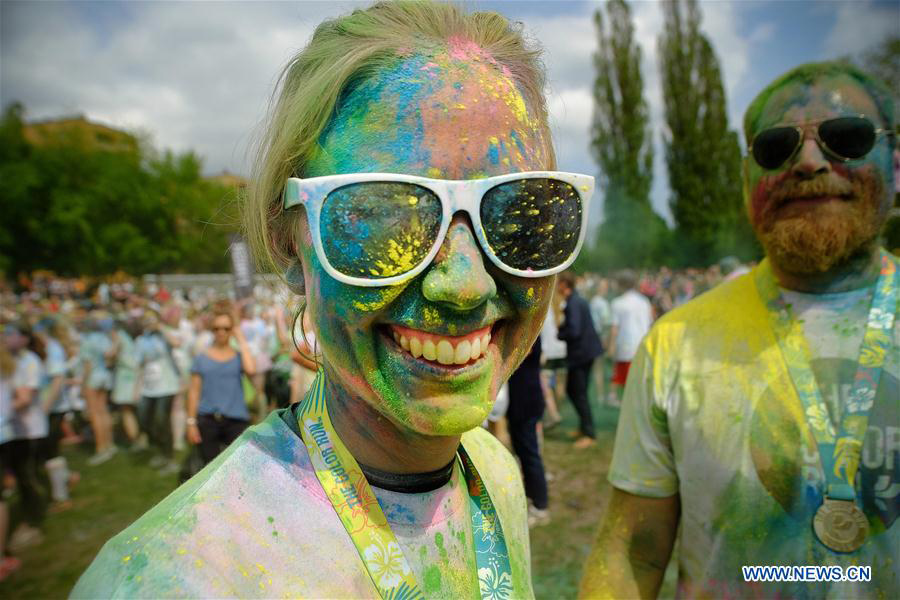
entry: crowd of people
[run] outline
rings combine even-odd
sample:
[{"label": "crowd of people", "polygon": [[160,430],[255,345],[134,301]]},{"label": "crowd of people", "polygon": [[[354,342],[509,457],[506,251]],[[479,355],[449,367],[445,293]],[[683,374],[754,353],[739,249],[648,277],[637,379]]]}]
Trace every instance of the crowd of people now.
[{"label": "crowd of people", "polygon": [[[184,481],[236,439],[248,425],[263,418],[271,409],[297,402],[308,389],[316,369],[315,336],[307,329],[304,338],[284,296],[258,285],[254,301],[235,301],[219,297],[212,289],[195,288],[186,293],[170,292],[163,287],[126,282],[86,285],[84,281],[41,275],[23,283],[28,287],[0,292],[0,325],[3,337],[0,355],[0,472],[4,477],[4,500],[0,500],[0,577],[5,577],[20,565],[11,553],[39,542],[45,517],[71,507],[70,492],[82,475],[70,469],[60,446],[78,443],[93,452],[86,462],[91,467],[101,465],[123,450],[132,453],[162,475]],[[16,488],[23,520],[12,532],[6,498]],[[182,461],[177,453],[189,444],[191,452]],[[296,324],[299,337],[291,335],[291,326]]]}]

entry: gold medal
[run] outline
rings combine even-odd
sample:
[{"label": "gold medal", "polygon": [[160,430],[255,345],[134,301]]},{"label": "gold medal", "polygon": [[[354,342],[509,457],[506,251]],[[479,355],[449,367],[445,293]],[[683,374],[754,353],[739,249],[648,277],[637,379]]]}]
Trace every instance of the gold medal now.
[{"label": "gold medal", "polygon": [[847,553],[856,551],[862,546],[868,534],[868,521],[864,514],[853,501],[831,499],[826,497],[814,516],[813,527],[817,537],[825,546],[834,551]]}]

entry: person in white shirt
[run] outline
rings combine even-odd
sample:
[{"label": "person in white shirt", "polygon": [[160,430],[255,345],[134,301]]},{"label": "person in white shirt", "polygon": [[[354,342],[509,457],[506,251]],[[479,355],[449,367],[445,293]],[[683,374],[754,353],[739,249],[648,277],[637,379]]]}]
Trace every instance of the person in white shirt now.
[{"label": "person in white shirt", "polygon": [[[16,480],[24,522],[12,535],[9,546],[13,549],[19,549],[38,543],[42,537],[39,529],[45,518],[47,506],[46,480],[39,458],[48,433],[48,420],[41,404],[40,391],[43,375],[42,359],[32,350],[41,350],[42,345],[25,323],[4,326],[3,341],[6,349],[12,356],[15,364],[10,383],[7,387],[11,393],[9,427],[3,427],[4,433],[0,445],[0,462],[12,472]],[[4,426],[8,418],[4,413]]]},{"label": "person in white shirt", "polygon": [[[607,296],[609,292],[609,281],[605,278],[598,278],[593,287],[589,302],[590,312],[595,329],[605,349],[610,343],[609,335],[612,323],[612,308]],[[598,398],[604,398],[605,394],[607,373],[609,372],[609,354],[605,352],[595,360],[592,374],[596,388]]]},{"label": "person in white shirt", "polygon": [[558,339],[557,312],[552,307],[548,311],[543,324],[540,337],[542,341],[541,370],[541,380],[544,393],[546,408],[546,418],[545,429],[549,429],[559,424],[562,419],[558,407],[557,399],[564,400],[564,382],[566,347],[566,342]]},{"label": "person in white shirt", "polygon": [[636,289],[637,277],[633,271],[627,269],[620,272],[616,277],[616,281],[622,294],[613,300],[611,307],[612,311],[612,325],[610,331],[610,340],[609,355],[615,363],[609,400],[610,404],[618,404],[626,382],[631,362],[643,338],[650,329],[653,321],[652,308],[647,298]]},{"label": "person in white shirt", "polygon": [[160,454],[150,461],[150,466],[161,469],[161,474],[174,474],[179,469],[174,457],[171,422],[172,404],[180,386],[180,378],[177,364],[172,351],[172,341],[161,323],[158,314],[148,310],[144,318],[144,332],[136,339],[135,348],[139,370],[137,386],[141,395],[139,410],[139,418],[142,430],[147,433],[150,443]]},{"label": "person in white shirt", "polygon": [[45,354],[43,374],[40,396],[40,404],[48,422],[48,434],[41,450],[41,460],[46,468],[50,484],[51,498],[56,504],[56,510],[69,506],[69,481],[77,476],[69,470],[66,458],[60,454],[60,443],[63,433],[62,426],[66,413],[70,410],[65,393],[65,385],[67,357],[64,342],[70,341],[65,337],[69,331],[57,319],[46,316],[38,322],[34,328],[34,332],[44,346]]},{"label": "person in white shirt", "polygon": [[266,374],[272,367],[271,357],[268,350],[270,343],[270,338],[275,331],[257,312],[255,305],[246,303],[241,309],[242,317],[240,328],[251,350],[256,367],[256,371],[251,379],[255,392],[258,420],[263,420],[268,413],[269,404],[265,394],[265,384]]}]

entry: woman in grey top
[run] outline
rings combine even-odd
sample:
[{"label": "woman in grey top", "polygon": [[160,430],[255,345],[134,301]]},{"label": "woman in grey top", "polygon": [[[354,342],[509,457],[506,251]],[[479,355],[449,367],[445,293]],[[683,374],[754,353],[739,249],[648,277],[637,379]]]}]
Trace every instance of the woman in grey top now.
[{"label": "woman in grey top", "polygon": [[[208,463],[241,434],[249,423],[249,416],[244,397],[241,378],[243,373],[251,377],[255,371],[254,360],[246,340],[239,327],[235,327],[237,320],[234,315],[219,308],[215,309],[211,323],[213,342],[206,352],[197,356],[192,364],[188,400],[187,438],[190,443],[199,445],[199,451],[204,464]],[[235,351],[231,344],[232,337],[236,340],[239,352]]]}]

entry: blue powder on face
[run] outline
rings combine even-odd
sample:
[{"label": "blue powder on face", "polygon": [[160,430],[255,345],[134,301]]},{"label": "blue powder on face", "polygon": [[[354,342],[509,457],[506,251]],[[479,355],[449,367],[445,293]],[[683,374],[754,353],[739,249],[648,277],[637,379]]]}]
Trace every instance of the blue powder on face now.
[{"label": "blue powder on face", "polygon": [[492,165],[496,165],[499,164],[499,146],[491,144],[489,148],[487,155]]},{"label": "blue powder on face", "polygon": [[511,130],[510,137],[515,143],[519,152],[524,155],[526,153],[526,149],[522,141],[515,130]]},{"label": "blue powder on face", "polygon": [[[381,170],[386,161],[397,165],[430,164],[430,153],[421,142],[424,137],[424,125],[417,103],[444,83],[439,72],[436,78],[421,69],[430,61],[428,57],[418,55],[400,60],[394,66],[381,70],[375,78],[362,81],[343,93],[330,122],[319,138],[319,143],[333,168],[329,169],[314,157],[310,162],[307,176],[329,174],[335,172],[349,173]],[[355,144],[330,144],[330,140],[345,140],[358,139],[360,146],[377,146],[380,156],[372,156],[368,153],[357,152]],[[389,125],[384,118],[392,116],[392,121]],[[366,143],[377,137],[377,144]]]}]

